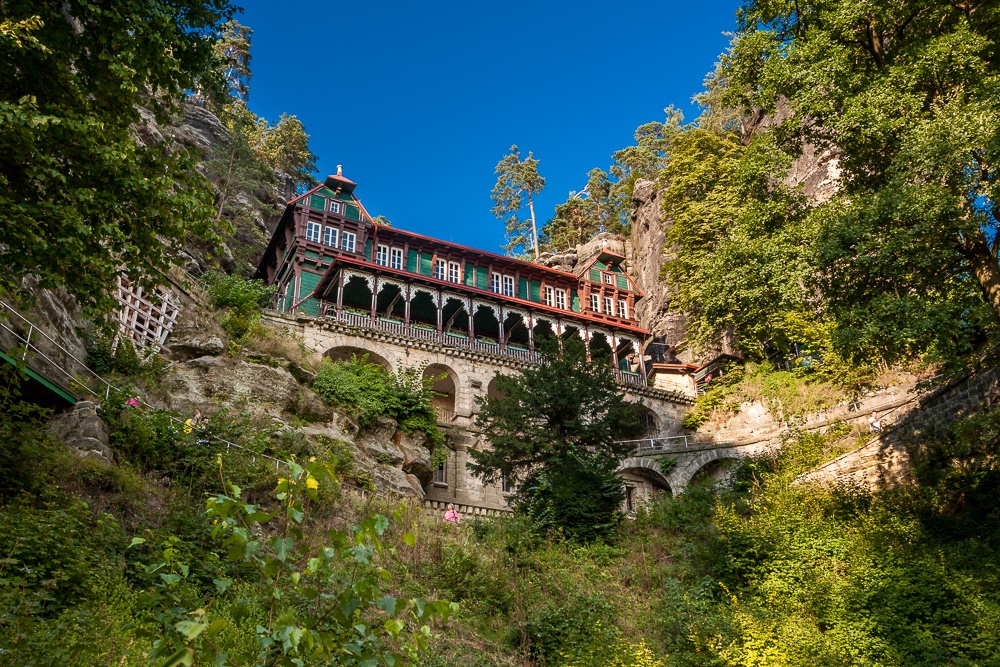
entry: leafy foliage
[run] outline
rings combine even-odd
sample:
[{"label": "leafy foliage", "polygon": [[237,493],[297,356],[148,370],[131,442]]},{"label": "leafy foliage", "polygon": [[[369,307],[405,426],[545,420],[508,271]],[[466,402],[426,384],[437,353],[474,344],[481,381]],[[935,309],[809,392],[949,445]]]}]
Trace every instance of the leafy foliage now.
[{"label": "leafy foliage", "polygon": [[437,414],[432,405],[434,394],[433,385],[437,378],[425,378],[415,369],[404,369],[393,375],[377,364],[368,363],[366,355],[360,358],[354,357],[349,361],[325,362],[320,368],[312,385],[313,390],[327,403],[348,409],[356,415],[361,425],[367,427],[374,426],[380,416],[384,415],[395,420],[405,432],[421,431],[427,436],[432,450],[444,444],[445,436],[437,424]]},{"label": "leafy foliage", "polygon": [[213,240],[218,229],[211,213],[211,194],[204,178],[194,167],[197,156],[183,148],[137,142],[135,128],[144,126],[143,109],[149,110],[158,122],[166,122],[186,92],[200,85],[211,87],[214,80],[213,38],[235,9],[226,0],[194,0],[190,2],[154,2],[139,7],[127,1],[98,6],[86,3],[69,6],[22,1],[5,3],[0,21],[0,37],[6,57],[0,67],[0,78],[5,82],[0,97],[0,255],[5,267],[0,286],[9,292],[28,273],[38,276],[42,287],[65,286],[80,302],[91,309],[110,310],[114,303],[108,289],[123,264],[134,280],[166,269],[189,236]]},{"label": "leafy foliage", "polygon": [[235,274],[212,274],[209,280],[209,292],[213,306],[226,310],[221,324],[234,342],[243,343],[247,338],[256,334],[261,316],[261,309],[269,305],[276,289],[274,286],[266,286],[263,281],[255,279],[247,279]]}]

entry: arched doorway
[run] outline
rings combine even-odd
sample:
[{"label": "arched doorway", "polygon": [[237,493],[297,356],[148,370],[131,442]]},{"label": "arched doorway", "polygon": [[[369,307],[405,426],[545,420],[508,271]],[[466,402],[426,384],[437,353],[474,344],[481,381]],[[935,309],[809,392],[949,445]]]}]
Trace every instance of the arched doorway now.
[{"label": "arched doorway", "polygon": [[643,426],[643,430],[641,438],[655,438],[661,436],[661,430],[659,417],[652,410],[645,406],[638,407],[638,417]]},{"label": "arched doorway", "polygon": [[689,487],[693,485],[704,486],[715,488],[726,488],[731,484],[732,474],[739,462],[739,458],[732,458],[726,457],[712,460],[706,463],[695,472],[688,484]]},{"label": "arched doorway", "polygon": [[324,356],[333,361],[349,361],[355,358],[359,360],[364,359],[369,363],[380,366],[390,373],[394,372],[392,364],[389,360],[375,352],[362,348],[354,346],[338,346],[327,350]]},{"label": "arched doorway", "polygon": [[451,368],[442,364],[431,364],[424,368],[422,375],[424,379],[434,378],[432,405],[438,413],[439,423],[450,424],[455,418],[455,411],[457,403],[458,375]]}]

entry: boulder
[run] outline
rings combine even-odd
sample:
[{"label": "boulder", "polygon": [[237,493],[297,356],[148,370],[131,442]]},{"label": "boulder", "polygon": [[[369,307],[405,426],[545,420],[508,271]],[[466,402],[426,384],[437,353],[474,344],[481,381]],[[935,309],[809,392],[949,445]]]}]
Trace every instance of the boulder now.
[{"label": "boulder", "polygon": [[50,421],[49,430],[53,436],[67,445],[78,455],[83,458],[92,458],[112,466],[115,458],[112,451],[108,446],[109,434],[106,423],[98,416],[95,404],[89,401],[80,401],[69,411],[58,414]]},{"label": "boulder", "polygon": [[410,435],[399,430],[396,434],[396,445],[403,458],[402,463],[402,470],[417,479],[421,489],[432,481],[433,477],[432,461],[432,453],[426,445],[426,435],[421,432],[415,432]]},{"label": "boulder", "polygon": [[292,375],[285,369],[238,359],[209,356],[204,356],[177,364],[165,384],[171,395],[169,403],[171,409],[184,413],[192,413],[196,409],[216,409],[220,407],[252,406],[276,417],[288,411],[297,403],[302,389]]}]

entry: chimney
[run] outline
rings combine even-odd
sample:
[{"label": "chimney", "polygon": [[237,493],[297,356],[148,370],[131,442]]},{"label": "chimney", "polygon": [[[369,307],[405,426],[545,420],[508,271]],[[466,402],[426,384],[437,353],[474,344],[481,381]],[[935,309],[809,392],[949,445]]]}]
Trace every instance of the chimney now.
[{"label": "chimney", "polygon": [[337,176],[342,176],[342,165],[337,165]]}]

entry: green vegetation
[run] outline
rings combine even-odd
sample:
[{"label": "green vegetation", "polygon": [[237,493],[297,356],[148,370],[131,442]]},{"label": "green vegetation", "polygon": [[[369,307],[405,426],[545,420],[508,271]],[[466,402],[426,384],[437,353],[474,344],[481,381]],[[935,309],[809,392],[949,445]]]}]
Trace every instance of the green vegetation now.
[{"label": "green vegetation", "polygon": [[[539,236],[534,207],[534,198],[545,186],[545,179],[538,172],[538,162],[529,151],[527,158],[521,159],[518,147],[513,144],[508,155],[504,156],[494,169],[498,177],[491,194],[494,203],[493,214],[499,219],[504,220],[506,227],[507,243],[503,248],[510,254],[531,255],[537,259],[539,252]],[[520,213],[526,206],[529,211],[528,217],[523,219],[519,217]]]},{"label": "green vegetation", "polygon": [[481,398],[475,421],[492,447],[471,451],[470,471],[488,484],[505,478],[517,488],[512,502],[518,511],[530,517],[540,531],[561,530],[576,538],[590,540],[605,536],[614,528],[624,496],[622,483],[615,473],[619,462],[629,453],[630,447],[617,442],[641,431],[636,404],[627,402],[619,392],[609,365],[590,363],[568,340],[563,355],[547,357],[542,363],[515,376],[498,374],[495,379],[497,394]]},{"label": "green vegetation", "polygon": [[411,433],[419,431],[427,436],[429,449],[434,450],[444,446],[445,435],[437,424],[437,414],[432,405],[434,395],[433,384],[439,378],[423,378],[419,371],[405,368],[395,375],[376,364],[369,363],[366,355],[360,358],[354,357],[348,361],[324,362],[312,384],[313,390],[328,404],[344,408],[357,417],[361,427],[373,427],[380,416],[385,416],[395,420],[404,432]]},{"label": "green vegetation", "polygon": [[0,288],[10,292],[27,273],[36,276],[44,287],[65,286],[86,308],[109,311],[115,302],[108,289],[123,264],[134,280],[165,270],[189,236],[212,240],[220,230],[212,215],[210,188],[195,168],[196,155],[190,150],[138,143],[134,128],[144,126],[143,108],[160,123],[167,123],[188,89],[217,87],[212,40],[236,8],[223,0],[192,0],[188,2],[152,2],[141,6],[120,0],[99,6],[85,3],[69,6],[23,1],[5,3],[0,16],[0,43],[5,54],[0,70],[4,85],[0,95],[0,257],[5,267]]},{"label": "green vegetation", "polygon": [[212,305],[225,311],[221,323],[234,344],[242,344],[252,337],[261,333],[260,329],[261,309],[270,306],[276,287],[267,286],[260,280],[247,280],[236,274],[209,274],[208,289]]}]

